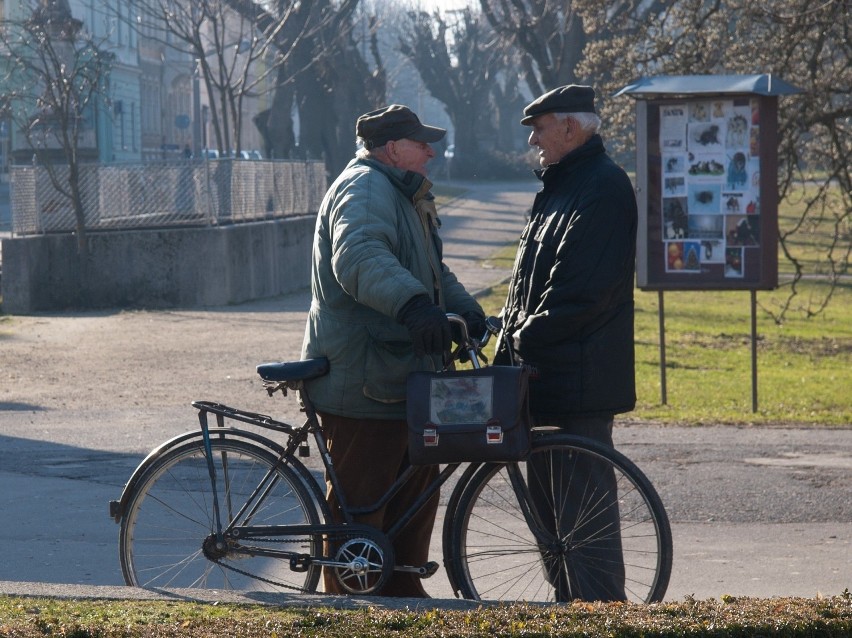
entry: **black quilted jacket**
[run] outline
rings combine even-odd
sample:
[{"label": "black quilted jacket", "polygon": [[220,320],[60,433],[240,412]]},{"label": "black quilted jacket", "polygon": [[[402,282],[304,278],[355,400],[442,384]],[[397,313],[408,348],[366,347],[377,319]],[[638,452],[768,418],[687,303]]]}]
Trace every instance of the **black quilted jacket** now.
[{"label": "black quilted jacket", "polygon": [[[568,154],[558,163],[535,172],[544,184],[534,201],[529,223],[523,231],[510,285],[503,320],[521,362],[535,367],[539,375],[531,381],[530,392],[532,414],[546,416],[614,414],[632,410],[635,405],[633,322],[634,317],[633,298],[637,212],[635,195],[628,175],[607,156],[600,135],[595,135],[585,144]],[[498,352],[494,363],[509,364],[505,344]]]}]

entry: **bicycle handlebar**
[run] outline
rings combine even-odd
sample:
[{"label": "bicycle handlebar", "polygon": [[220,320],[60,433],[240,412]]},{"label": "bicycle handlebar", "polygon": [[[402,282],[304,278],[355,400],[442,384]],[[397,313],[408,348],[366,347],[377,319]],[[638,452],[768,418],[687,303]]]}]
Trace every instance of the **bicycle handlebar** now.
[{"label": "bicycle handlebar", "polygon": [[460,340],[458,348],[451,355],[450,361],[457,359],[462,352],[466,353],[474,368],[480,368],[480,359],[485,357],[481,354],[481,349],[486,346],[492,335],[498,335],[502,328],[502,323],[500,319],[496,317],[490,317],[486,318],[486,331],[480,338],[472,337],[469,333],[467,324],[463,318],[459,315],[454,313],[447,313],[447,318],[451,324],[457,324],[460,335]]}]

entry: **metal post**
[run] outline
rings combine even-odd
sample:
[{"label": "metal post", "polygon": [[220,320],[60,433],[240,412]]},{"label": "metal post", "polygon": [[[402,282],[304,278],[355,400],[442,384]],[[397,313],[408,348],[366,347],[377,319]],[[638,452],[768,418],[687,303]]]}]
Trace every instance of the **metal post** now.
[{"label": "metal post", "polygon": [[193,60],[192,79],[193,103],[192,129],[193,133],[193,156],[196,158],[200,157],[201,151],[202,130],[201,113],[200,82],[199,78],[201,61],[197,58]]},{"label": "metal post", "polygon": [[752,412],[756,413],[758,409],[757,368],[757,345],[756,292],[753,288],[750,292],[751,304],[751,351],[752,383]]},{"label": "metal post", "polygon": [[664,295],[663,291],[658,291],[658,306],[659,328],[660,356],[661,393],[661,399],[662,405],[667,405],[666,363],[665,333],[664,320]]}]

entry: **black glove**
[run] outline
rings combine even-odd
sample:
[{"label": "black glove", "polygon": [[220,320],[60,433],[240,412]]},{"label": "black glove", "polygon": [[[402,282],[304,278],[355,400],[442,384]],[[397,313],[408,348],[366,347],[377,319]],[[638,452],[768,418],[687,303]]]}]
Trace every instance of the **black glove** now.
[{"label": "black glove", "polygon": [[[484,335],[486,330],[485,317],[476,311],[468,311],[460,315],[464,320],[467,327],[468,336],[472,339],[477,340],[481,340]],[[451,323],[453,334],[453,341],[461,345],[462,339],[461,330],[457,323]],[[467,363],[470,359],[469,354],[467,349],[462,349],[457,356],[460,363]]]},{"label": "black glove", "polygon": [[421,357],[425,354],[437,355],[449,352],[452,346],[450,324],[442,309],[430,301],[428,295],[416,295],[407,302],[398,313],[397,320],[406,327],[412,340],[415,354]]},{"label": "black glove", "polygon": [[474,311],[469,311],[461,315],[466,322],[469,336],[474,339],[481,341],[486,332],[486,319],[484,315]]}]

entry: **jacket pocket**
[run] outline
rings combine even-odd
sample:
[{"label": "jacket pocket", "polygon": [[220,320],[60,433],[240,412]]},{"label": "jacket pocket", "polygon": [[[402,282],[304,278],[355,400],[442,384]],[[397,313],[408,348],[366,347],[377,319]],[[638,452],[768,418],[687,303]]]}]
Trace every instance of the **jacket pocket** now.
[{"label": "jacket pocket", "polygon": [[363,392],[366,397],[384,403],[405,402],[407,377],[411,371],[423,368],[418,364],[419,360],[413,353],[412,346],[406,329],[402,325],[368,327],[369,341],[367,345],[363,366]]}]

